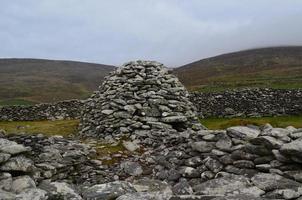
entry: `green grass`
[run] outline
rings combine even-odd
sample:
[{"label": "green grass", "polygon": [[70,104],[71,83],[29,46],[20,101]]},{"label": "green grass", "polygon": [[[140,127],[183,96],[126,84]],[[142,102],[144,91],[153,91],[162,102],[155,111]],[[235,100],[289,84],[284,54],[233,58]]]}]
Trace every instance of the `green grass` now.
[{"label": "green grass", "polygon": [[29,134],[37,134],[41,133],[48,136],[55,135],[60,135],[66,137],[68,136],[76,133],[79,122],[79,120],[59,120],[55,121],[23,121],[7,122],[3,122],[5,121],[0,122],[0,129],[6,130],[7,134],[22,134],[24,133]]},{"label": "green grass", "polygon": [[6,99],[1,101],[0,102],[0,107],[3,106],[19,105],[33,105],[37,103],[32,101],[21,99]]},{"label": "green grass", "polygon": [[302,116],[283,116],[281,117],[271,117],[251,118],[215,118],[201,119],[200,122],[205,126],[210,129],[225,129],[232,126],[243,125],[248,125],[250,124],[260,126],[269,123],[274,127],[277,127],[284,128],[288,126],[293,126],[297,128],[302,128]]}]

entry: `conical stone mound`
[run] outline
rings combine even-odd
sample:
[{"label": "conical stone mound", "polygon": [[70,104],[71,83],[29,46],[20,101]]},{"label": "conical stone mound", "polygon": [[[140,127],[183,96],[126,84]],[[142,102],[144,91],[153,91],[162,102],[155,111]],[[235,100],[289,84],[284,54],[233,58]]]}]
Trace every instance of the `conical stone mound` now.
[{"label": "conical stone mound", "polygon": [[152,61],[134,61],[125,64],[110,74],[99,88],[87,101],[84,106],[82,113],[82,117],[80,125],[80,135],[90,137],[94,137],[103,138],[109,135],[111,136],[123,134],[136,134],[141,136],[149,132],[158,133],[170,133],[184,131],[188,129],[198,129],[202,128],[198,121],[195,108],[188,98],[189,94],[185,88],[174,75],[168,73],[168,71],[162,64]]}]

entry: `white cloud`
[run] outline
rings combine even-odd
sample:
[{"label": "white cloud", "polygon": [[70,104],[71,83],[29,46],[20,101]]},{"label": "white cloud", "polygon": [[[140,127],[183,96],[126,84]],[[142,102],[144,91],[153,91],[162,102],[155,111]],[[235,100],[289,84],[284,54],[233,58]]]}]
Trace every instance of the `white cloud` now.
[{"label": "white cloud", "polygon": [[0,57],[29,57],[63,59],[90,61],[108,64],[119,64],[134,59],[147,59],[158,60],[170,66],[176,66],[206,57],[230,51],[260,46],[287,44],[302,44],[301,34],[302,2],[298,0],[287,1],[277,0],[255,1],[241,0],[192,0],[188,1],[176,0],[92,0],[85,1],[79,0],[35,0],[19,1],[3,0],[0,10]]}]

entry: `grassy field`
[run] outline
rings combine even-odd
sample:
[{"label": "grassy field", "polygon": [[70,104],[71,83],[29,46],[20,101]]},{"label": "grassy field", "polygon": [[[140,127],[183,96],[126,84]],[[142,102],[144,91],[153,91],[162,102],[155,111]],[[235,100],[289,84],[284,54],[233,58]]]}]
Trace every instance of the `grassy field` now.
[{"label": "grassy field", "polygon": [[[32,134],[37,134],[42,133],[49,136],[54,135],[61,135],[65,137],[77,133],[77,128],[80,120],[58,120],[56,121],[32,121],[10,122],[0,122],[0,129],[4,129],[8,134],[21,134],[25,133]],[[231,118],[233,119],[222,118],[216,119],[218,118],[202,119],[200,120],[203,125],[210,129],[224,129],[232,126],[253,124],[259,126],[269,123],[274,127],[282,127],[293,126],[297,128],[302,128],[302,116],[284,116],[282,117],[273,117],[251,118]]]},{"label": "grassy field", "polygon": [[284,128],[288,126],[293,126],[297,128],[302,128],[302,116],[284,116],[280,117],[271,117],[251,118],[230,118],[232,119],[224,118],[214,118],[202,119],[200,120],[203,125],[210,129],[224,129],[232,126],[243,125],[248,125],[250,124],[260,126],[269,123],[274,127],[279,127]]},{"label": "grassy field", "polygon": [[79,120],[59,120],[55,121],[28,121],[4,122],[0,122],[0,129],[6,130],[7,134],[23,134],[21,133],[36,134],[42,133],[49,136],[54,135],[61,135],[65,137],[76,133],[79,122]]}]

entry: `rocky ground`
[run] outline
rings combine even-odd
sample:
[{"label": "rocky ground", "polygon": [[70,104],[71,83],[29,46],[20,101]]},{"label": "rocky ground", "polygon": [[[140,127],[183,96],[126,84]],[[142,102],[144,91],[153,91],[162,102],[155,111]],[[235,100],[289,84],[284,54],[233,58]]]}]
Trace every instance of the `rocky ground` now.
[{"label": "rocky ground", "polygon": [[147,200],[165,200],[192,199],[209,200],[236,199],[240,200],[249,199],[302,199],[302,129],[295,129],[294,127],[276,128],[267,125],[263,127],[250,126],[246,127],[231,127],[226,130],[214,130],[186,131],[162,136],[161,142],[142,136],[125,137],[122,142],[111,140],[112,147],[118,144],[122,148],[109,155],[100,154],[97,140],[82,141],[74,139],[65,139],[59,136],[49,137],[38,135],[7,136],[3,134],[0,139],[0,199],[6,200],[13,199],[27,200],[60,199],[81,199],[94,200],[109,199],[126,200],[130,199]]}]

